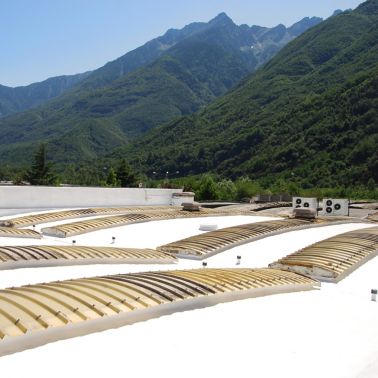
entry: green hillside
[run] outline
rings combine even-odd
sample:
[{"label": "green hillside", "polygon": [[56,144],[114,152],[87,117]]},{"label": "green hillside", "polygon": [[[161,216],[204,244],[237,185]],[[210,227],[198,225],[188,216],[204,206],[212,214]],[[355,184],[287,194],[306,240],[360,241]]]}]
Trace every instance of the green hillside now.
[{"label": "green hillside", "polygon": [[243,78],[272,56],[284,45],[298,34],[322,20],[318,18],[306,18],[289,28],[280,25],[274,28],[238,26],[225,14],[220,14],[208,23],[191,24],[180,31],[169,30],[163,37],[158,38],[93,72],[72,90],[40,107],[9,117],[0,119],[0,159],[3,163],[16,164],[27,163],[37,143],[43,141],[54,147],[49,149],[52,158],[61,165],[72,162],[76,163],[103,156],[111,150],[127,143],[131,140],[153,128],[164,123],[199,110],[233,87]]},{"label": "green hillside", "polygon": [[90,72],[86,72],[81,74],[53,77],[43,81],[25,86],[20,86],[14,88],[0,85],[0,117],[4,117],[16,113],[35,107],[48,101],[49,100],[61,95],[85,79],[90,75]]},{"label": "green hillside", "polygon": [[37,83],[13,88],[0,85],[0,117],[3,117],[33,108],[46,102],[62,94],[72,87],[72,91],[82,93],[92,90],[106,87],[112,82],[129,73],[151,63],[161,56],[166,50],[182,40],[203,30],[207,27],[207,23],[192,23],[179,30],[175,29],[170,29],[163,35],[154,39],[93,71],[75,75],[54,77]]},{"label": "green hillside", "polygon": [[327,20],[303,34],[288,45],[265,66],[240,84],[237,88],[196,114],[181,118],[152,131],[130,148],[117,151],[113,156],[128,155],[131,160],[142,162],[144,170],[148,175],[153,171],[178,171],[184,176],[211,171],[232,178],[248,175],[253,179],[259,179],[268,184],[278,178],[290,179],[304,186],[321,186],[366,184],[370,177],[378,183],[378,0],[371,0],[362,4],[354,11],[340,14]]}]

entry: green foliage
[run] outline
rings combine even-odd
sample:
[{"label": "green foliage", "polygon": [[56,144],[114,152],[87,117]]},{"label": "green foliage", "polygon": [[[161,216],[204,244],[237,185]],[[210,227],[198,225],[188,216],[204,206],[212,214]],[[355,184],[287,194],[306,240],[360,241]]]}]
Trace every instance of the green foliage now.
[{"label": "green foliage", "polygon": [[117,172],[117,178],[121,187],[132,187],[136,186],[137,180],[135,175],[130,166],[127,162],[126,159],[122,159],[118,167]]},{"label": "green foliage", "polygon": [[368,181],[367,186],[367,190],[369,190],[371,192],[375,191],[377,187],[374,179],[371,177]]},{"label": "green foliage", "polygon": [[237,193],[237,189],[234,183],[230,180],[228,180],[224,179],[217,183],[217,188],[216,192],[218,193],[218,198],[222,200],[230,201],[235,200]]},{"label": "green foliage", "polygon": [[31,167],[27,172],[25,177],[28,182],[32,185],[56,185],[58,180],[56,175],[52,171],[52,163],[47,162],[46,151],[46,145],[42,143],[38,148],[34,155]]},{"label": "green foliage", "polygon": [[[323,198],[327,197],[338,198],[348,198],[356,200],[365,199],[378,200],[378,189],[376,186],[372,187],[372,180],[369,187],[365,186],[343,187],[345,186],[303,188],[299,186],[290,179],[287,181],[281,178],[277,181],[273,180],[271,184],[263,186],[260,182],[251,180],[247,177],[243,177],[234,181],[221,179],[217,176],[205,174],[207,175],[191,176],[183,178],[178,178],[170,181],[169,187],[174,188],[182,188],[186,191],[192,191],[196,193],[196,200],[202,201],[207,200],[236,201],[248,201],[258,194],[284,194],[297,195],[307,197],[314,197]],[[155,187],[160,183],[157,181],[152,181],[148,186]]]},{"label": "green foliage", "polygon": [[89,76],[89,72],[80,74],[60,76],[50,78],[41,82],[34,83],[26,86],[22,86],[14,88],[0,85],[0,117],[4,117],[16,113],[35,107],[46,102],[51,99],[56,97],[64,93]]},{"label": "green foliage", "polygon": [[[165,35],[154,40],[93,72],[84,80],[69,91],[39,107],[10,117],[0,119],[0,160],[11,163],[28,161],[27,151],[36,143],[46,139],[51,147],[51,156],[60,167],[77,161],[90,163],[93,159],[104,156],[112,150],[128,143],[133,139],[166,122],[192,113],[200,109],[233,87],[250,72],[273,56],[291,39],[321,19],[302,20],[299,26],[291,30],[279,25],[280,33],[273,29],[258,27],[249,28],[245,25],[237,26],[226,16],[221,16],[209,23],[196,23],[189,25],[181,30],[169,31]],[[184,169],[190,164],[183,160]],[[256,44],[256,49],[250,49],[251,44]],[[1,87],[0,89],[0,112],[1,110]],[[179,157],[184,159],[185,153]]]},{"label": "green foliage", "polygon": [[211,175],[204,175],[201,180],[200,185],[198,191],[198,193],[196,193],[196,199],[201,200],[215,200],[219,199],[219,192],[215,181]]},{"label": "green foliage", "polygon": [[[80,92],[51,102],[45,107],[0,121],[0,156],[5,161],[27,161],[27,147],[49,135],[57,161],[69,163],[81,156],[81,163],[69,174],[77,181],[90,181],[100,183],[106,181],[102,167],[116,164],[123,157],[148,178],[153,171],[177,172],[190,178],[177,180],[180,185],[195,191],[200,199],[245,198],[262,191],[276,193],[284,191],[293,194],[310,194],[320,196],[377,198],[378,166],[378,23],[377,0],[369,0],[354,11],[332,17],[297,38],[254,74],[242,81],[235,89],[206,107],[202,107],[232,86],[256,63],[256,56],[241,64],[244,55],[228,50],[234,40],[229,32],[223,34],[222,43],[214,44],[214,37],[219,30],[178,43],[153,63],[98,90]],[[157,125],[143,137],[125,146],[131,139]],[[94,164],[92,159],[105,155],[116,147],[111,153]],[[177,185],[175,180],[164,185]]]},{"label": "green foliage", "polygon": [[5,165],[6,166],[0,166],[0,181],[10,180],[11,178],[11,171],[12,171],[10,167]]},{"label": "green foliage", "polygon": [[106,181],[106,185],[110,187],[114,187],[118,186],[118,183],[117,176],[113,168],[111,166],[108,171],[108,173]]},{"label": "green foliage", "polygon": [[60,175],[63,183],[72,185],[91,186],[106,186],[106,170],[104,166],[101,162],[92,162],[92,164],[71,164],[67,165]]},{"label": "green foliage", "polygon": [[244,199],[252,198],[255,195],[263,192],[262,188],[258,183],[251,180],[247,177],[242,177],[235,182],[236,190],[236,200],[240,201]]},{"label": "green foliage", "polygon": [[286,192],[289,194],[293,196],[298,196],[300,194],[301,190],[301,189],[297,184],[293,182],[289,182],[287,186],[287,188]]},{"label": "green foliage", "polygon": [[[329,19],[305,33],[289,44],[264,67],[251,76],[231,92],[195,114],[177,119],[152,131],[131,145],[116,152],[136,157],[143,162],[142,169],[164,167],[170,170],[179,170],[182,175],[198,175],[208,172],[221,177],[235,179],[247,175],[264,187],[269,187],[273,192],[284,191],[298,193],[299,188],[365,187],[370,179],[378,182],[378,14],[374,12],[362,12],[359,7],[356,11],[344,13]],[[371,0],[368,4],[376,4]]]},{"label": "green foliage", "polygon": [[322,188],[314,188],[310,189],[300,190],[300,195],[303,196],[323,198],[329,197],[336,198],[349,198],[355,200],[369,199],[374,200],[378,200],[378,189],[370,190],[365,186],[358,186],[345,188],[347,187],[342,187]]}]

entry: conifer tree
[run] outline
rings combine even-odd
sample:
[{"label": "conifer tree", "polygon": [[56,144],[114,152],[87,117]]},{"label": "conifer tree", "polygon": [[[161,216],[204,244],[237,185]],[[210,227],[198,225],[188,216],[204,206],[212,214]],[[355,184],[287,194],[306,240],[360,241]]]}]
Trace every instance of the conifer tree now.
[{"label": "conifer tree", "polygon": [[46,153],[46,145],[43,143],[39,145],[39,146],[33,157],[31,168],[27,171],[25,179],[32,185],[53,185],[57,184],[57,179],[56,175],[52,171],[52,164],[47,162]]},{"label": "conifer tree", "polygon": [[136,185],[136,177],[132,169],[125,159],[122,159],[119,166],[117,170],[117,177],[119,181],[121,187],[132,187]]},{"label": "conifer tree", "polygon": [[113,168],[111,167],[108,172],[108,174],[106,182],[107,186],[114,187],[118,186],[118,183],[117,176]]}]

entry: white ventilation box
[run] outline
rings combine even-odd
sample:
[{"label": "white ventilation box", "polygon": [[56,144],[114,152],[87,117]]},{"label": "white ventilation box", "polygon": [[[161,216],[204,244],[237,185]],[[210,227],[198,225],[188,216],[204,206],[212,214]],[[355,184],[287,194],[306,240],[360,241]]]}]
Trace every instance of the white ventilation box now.
[{"label": "white ventilation box", "polygon": [[297,197],[293,197],[293,208],[304,208],[317,210],[318,206],[318,202],[317,198],[313,198]]},{"label": "white ventilation box", "polygon": [[321,215],[328,216],[348,216],[349,214],[349,200],[347,199],[340,199],[327,198],[323,199],[323,204],[322,208],[323,208]]}]

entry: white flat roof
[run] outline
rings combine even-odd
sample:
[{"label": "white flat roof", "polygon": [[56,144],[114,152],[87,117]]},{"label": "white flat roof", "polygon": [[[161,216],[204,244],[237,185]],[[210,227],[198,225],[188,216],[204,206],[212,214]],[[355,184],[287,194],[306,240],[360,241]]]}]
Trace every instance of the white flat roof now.
[{"label": "white flat roof", "polygon": [[[231,302],[197,310],[182,312],[108,331],[61,341],[0,358],[0,374],[5,377],[17,377],[36,376],[40,378],[73,376],[100,377],[115,375],[119,376],[174,377],[295,377],[378,377],[378,303],[370,302],[370,290],[378,287],[378,259],[375,258],[337,284],[322,284],[321,290],[277,295]],[[74,238],[78,244],[110,246],[111,236],[116,236],[116,247],[152,247],[199,233],[200,224],[218,224],[219,228],[274,218],[250,216],[183,219],[143,223],[99,231],[66,239],[45,238],[41,240],[0,238],[0,245],[48,243],[53,244],[70,243]],[[237,247],[207,259],[209,267],[235,267],[237,254],[241,256],[241,267],[265,267],[271,262],[300,248],[336,234],[369,226],[368,224],[355,223],[289,232]],[[202,261],[181,260],[178,264],[170,266],[144,265],[100,265],[23,269],[0,272],[0,288],[62,279],[151,270],[201,267]]]}]

